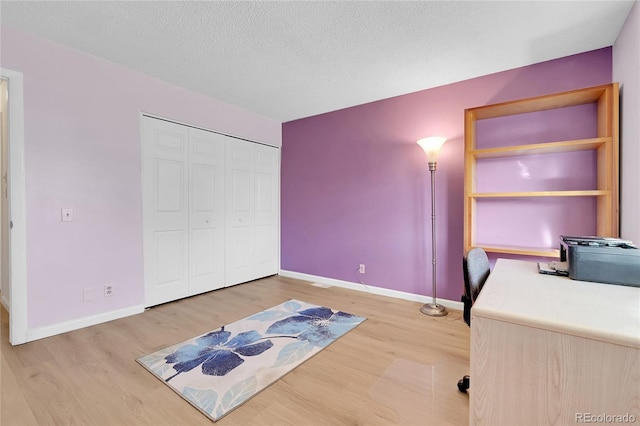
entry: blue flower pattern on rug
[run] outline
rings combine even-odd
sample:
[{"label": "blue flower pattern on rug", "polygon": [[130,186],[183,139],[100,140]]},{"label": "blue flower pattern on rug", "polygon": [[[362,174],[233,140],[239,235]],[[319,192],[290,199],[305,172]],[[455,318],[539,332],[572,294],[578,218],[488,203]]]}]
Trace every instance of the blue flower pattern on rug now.
[{"label": "blue flower pattern on rug", "polygon": [[197,338],[194,345],[192,344],[183,346],[173,353],[164,358],[169,363],[175,363],[174,368],[176,374],[166,379],[167,382],[182,372],[189,371],[202,364],[202,373],[207,375],[224,376],[232,370],[242,364],[245,360],[240,356],[254,356],[259,355],[274,345],[270,340],[259,342],[263,337],[255,331],[244,332],[239,334],[229,341],[231,333],[224,330],[224,326],[218,331],[214,331]]},{"label": "blue flower pattern on rug", "polygon": [[296,300],[290,300],[282,304],[189,340],[158,351],[138,359],[139,363],[159,378],[212,420],[217,420],[360,324],[366,318]]},{"label": "blue flower pattern on rug", "polygon": [[297,335],[297,340],[307,341],[315,346],[323,348],[351,329],[356,321],[359,322],[360,317],[339,311],[334,313],[331,309],[324,307],[318,307],[316,308],[306,309],[293,316],[278,321],[272,324],[267,330],[268,334],[279,333],[277,334]]}]

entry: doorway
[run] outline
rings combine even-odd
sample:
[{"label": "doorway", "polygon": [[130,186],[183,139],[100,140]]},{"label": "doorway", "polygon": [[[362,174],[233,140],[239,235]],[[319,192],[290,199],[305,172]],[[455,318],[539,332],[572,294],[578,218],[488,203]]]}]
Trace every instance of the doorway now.
[{"label": "doorway", "polygon": [[2,281],[0,285],[2,304],[7,307],[9,327],[9,342],[14,345],[29,341],[27,322],[27,292],[26,229],[25,181],[24,170],[24,98],[23,73],[0,67],[0,92],[2,108],[2,165],[0,172],[0,178],[2,193],[1,217],[2,226],[0,260]]},{"label": "doorway", "polygon": [[[10,312],[10,291],[9,280],[10,272],[9,249],[9,216],[8,193],[8,125],[7,119],[8,115],[8,84],[6,79],[0,79],[0,272],[0,301],[7,312]],[[3,312],[3,323],[5,320],[5,313]]]}]

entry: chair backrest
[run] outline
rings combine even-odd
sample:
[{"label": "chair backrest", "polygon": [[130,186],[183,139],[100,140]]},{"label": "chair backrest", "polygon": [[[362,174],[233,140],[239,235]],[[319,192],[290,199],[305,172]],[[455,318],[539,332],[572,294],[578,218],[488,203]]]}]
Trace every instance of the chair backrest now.
[{"label": "chair backrest", "polygon": [[485,251],[481,248],[476,247],[469,250],[463,261],[463,265],[465,285],[465,295],[470,299],[472,304],[476,299],[490,273],[490,267],[488,258]]},{"label": "chair backrest", "polygon": [[470,325],[471,317],[470,311],[472,306],[481,290],[490,272],[489,260],[485,252],[482,248],[471,248],[463,259],[463,271],[465,286],[465,294],[461,297],[464,304],[463,318],[467,325]]}]

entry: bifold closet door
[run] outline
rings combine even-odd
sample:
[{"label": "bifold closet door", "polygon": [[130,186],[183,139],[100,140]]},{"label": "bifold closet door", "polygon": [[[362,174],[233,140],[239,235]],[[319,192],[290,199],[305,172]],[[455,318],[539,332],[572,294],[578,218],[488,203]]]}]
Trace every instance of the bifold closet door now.
[{"label": "bifold closet door", "polygon": [[279,149],[150,117],[142,117],[143,224],[144,246],[145,304],[151,306],[278,273]]},{"label": "bifold closet door", "polygon": [[279,197],[278,186],[279,150],[275,148],[240,140],[234,140],[227,144],[227,172],[226,176],[227,196],[227,241],[226,276],[227,286],[275,274],[278,270],[278,201]]},{"label": "bifold closet door", "polygon": [[224,184],[225,174],[225,150],[226,136],[194,128],[189,128],[189,261],[189,296],[224,287],[225,283],[225,188]]},{"label": "bifold closet door", "polygon": [[145,305],[151,306],[224,287],[225,283],[225,214],[224,207],[225,151],[226,137],[221,135],[144,116],[142,133],[143,155],[143,203],[145,278]]},{"label": "bifold closet door", "polygon": [[189,162],[188,158],[189,138],[188,128],[160,120],[143,117],[142,126],[143,236],[144,250],[145,294],[145,305],[150,306],[189,296],[188,261],[189,240],[188,215],[188,174]]},{"label": "bifold closet door", "polygon": [[278,255],[279,249],[279,149],[272,147],[255,144],[255,173],[254,177],[255,187],[255,234],[255,255],[254,259],[255,265],[254,273],[257,278],[277,274],[279,267]]}]

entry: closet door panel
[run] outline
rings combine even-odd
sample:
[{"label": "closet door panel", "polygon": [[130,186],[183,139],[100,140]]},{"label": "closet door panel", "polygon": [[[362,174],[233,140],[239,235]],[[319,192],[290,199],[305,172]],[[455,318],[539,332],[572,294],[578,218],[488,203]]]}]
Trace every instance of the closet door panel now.
[{"label": "closet door panel", "polygon": [[214,287],[215,278],[221,271],[215,260],[220,253],[219,247],[216,247],[216,243],[220,236],[215,229],[196,229],[191,231],[189,244],[190,246],[190,293],[193,294],[197,293],[195,282],[199,280],[205,281],[201,287],[203,291],[208,291],[209,287]]},{"label": "closet door panel", "polygon": [[142,124],[143,213],[143,236],[145,251],[144,261],[146,306],[150,306],[188,296],[188,173],[188,131],[183,126],[144,117]]},{"label": "closet door panel", "polygon": [[178,283],[183,280],[184,272],[182,261],[175,261],[184,258],[184,232],[177,230],[176,231],[168,230],[166,231],[155,231],[153,234],[154,240],[156,283],[159,286],[171,285],[173,283]]},{"label": "closet door panel", "polygon": [[255,145],[256,156],[255,177],[255,275],[261,277],[276,274],[278,270],[278,246],[279,178],[279,151],[275,148],[259,145]]},{"label": "closet door panel", "polygon": [[[233,269],[240,282],[252,279],[252,275],[250,275],[250,271],[252,268],[253,260],[251,254],[253,251],[253,231],[250,227],[242,226],[237,226],[233,230],[231,245],[229,248]],[[230,285],[233,283],[227,283]]]},{"label": "closet door panel", "polygon": [[263,277],[277,273],[277,267],[276,263],[277,259],[276,253],[273,249],[273,243],[276,239],[275,230],[273,226],[269,225],[262,225],[260,226],[256,226],[255,233],[255,262],[256,276]]},{"label": "closet door panel", "polygon": [[225,136],[197,129],[189,128],[189,145],[190,149],[189,162],[189,281],[189,294],[193,295],[223,287],[225,282],[224,263],[225,240],[224,236],[225,230],[224,210],[225,198],[224,175],[225,163]]},{"label": "closet door panel", "polygon": [[254,158],[253,149],[254,144],[245,141],[229,139],[227,146],[227,172],[226,176],[227,196],[227,237],[226,284],[231,285],[255,279],[254,266],[254,194],[255,190],[253,179]]}]

